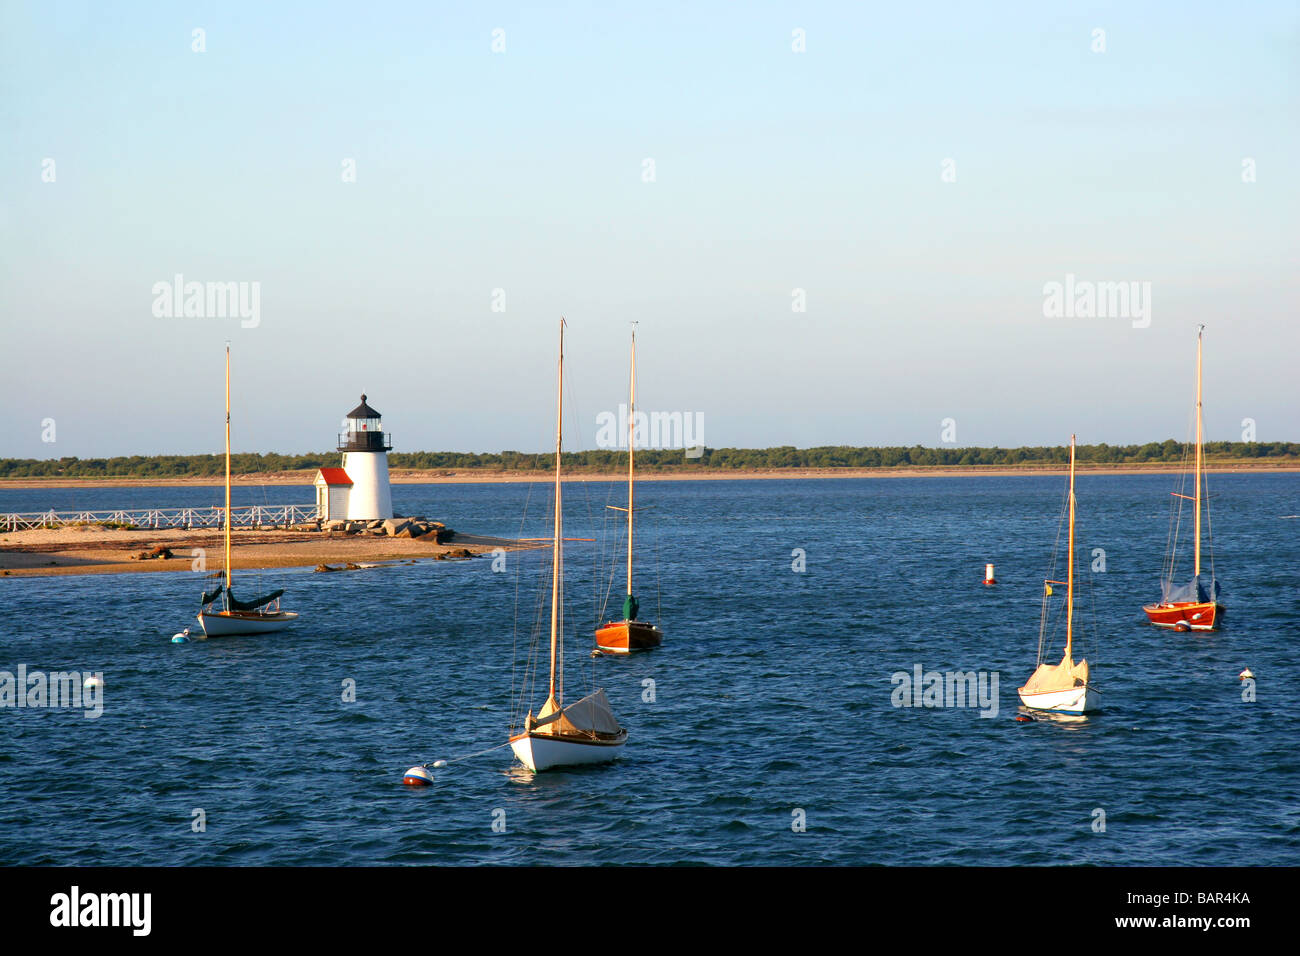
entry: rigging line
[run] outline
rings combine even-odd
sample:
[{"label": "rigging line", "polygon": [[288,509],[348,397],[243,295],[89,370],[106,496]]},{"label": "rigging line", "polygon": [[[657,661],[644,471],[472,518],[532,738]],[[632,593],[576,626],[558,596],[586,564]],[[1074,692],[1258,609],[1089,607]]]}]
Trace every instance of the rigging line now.
[{"label": "rigging line", "polygon": [[[1069,493],[1068,488],[1062,500],[1061,510],[1058,516],[1058,524],[1052,554],[1045,579],[1057,579],[1057,562],[1059,558],[1061,533],[1068,514]],[[1040,631],[1038,651],[1038,664],[1042,663],[1050,611],[1050,597],[1046,592],[1046,585],[1042,593],[1042,611],[1040,619]]]},{"label": "rigging line", "polygon": [[[512,627],[511,688],[509,701],[510,709],[509,719],[511,720],[510,729],[513,730],[516,704],[515,691],[515,681],[518,664],[517,648],[518,644],[518,624],[519,588],[522,569],[522,557],[518,557],[516,563],[514,597],[514,621]],[[526,520],[531,498],[533,483],[529,481],[517,538],[522,538],[522,534]]]},{"label": "rigging line", "polygon": [[[447,765],[482,755],[510,745],[509,741],[472,753],[453,758],[447,759],[444,761]],[[432,764],[437,761],[430,761],[430,762],[420,765],[426,769],[432,769]]]}]

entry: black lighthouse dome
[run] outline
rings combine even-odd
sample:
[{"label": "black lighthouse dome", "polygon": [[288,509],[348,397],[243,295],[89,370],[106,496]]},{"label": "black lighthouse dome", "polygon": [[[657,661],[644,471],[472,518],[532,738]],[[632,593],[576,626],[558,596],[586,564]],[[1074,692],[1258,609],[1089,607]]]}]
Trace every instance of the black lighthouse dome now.
[{"label": "black lighthouse dome", "polygon": [[347,431],[339,436],[338,451],[385,452],[391,449],[391,444],[382,429],[381,417],[379,412],[367,404],[367,396],[363,393],[361,397],[361,404],[347,414]]}]

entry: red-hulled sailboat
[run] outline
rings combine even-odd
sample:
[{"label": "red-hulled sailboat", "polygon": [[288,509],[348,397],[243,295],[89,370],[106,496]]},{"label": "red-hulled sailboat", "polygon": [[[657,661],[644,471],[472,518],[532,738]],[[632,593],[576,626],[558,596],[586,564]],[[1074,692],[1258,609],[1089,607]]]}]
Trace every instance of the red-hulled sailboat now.
[{"label": "red-hulled sailboat", "polygon": [[635,327],[632,334],[630,378],[630,396],[628,422],[628,448],[629,454],[627,524],[627,589],[622,608],[623,620],[610,621],[596,630],[595,641],[598,652],[609,654],[626,654],[632,651],[650,649],[661,645],[663,638],[662,630],[652,623],[638,620],[639,603],[633,592],[634,468],[636,371],[635,360]]},{"label": "red-hulled sailboat", "polygon": [[[1145,605],[1143,609],[1153,625],[1183,631],[1192,630],[1213,631],[1226,612],[1218,601],[1219,584],[1214,575],[1212,545],[1210,555],[1210,572],[1208,582],[1202,578],[1202,501],[1207,497],[1204,492],[1203,430],[1202,417],[1202,337],[1204,326],[1200,326],[1197,339],[1195,422],[1194,491],[1192,495],[1183,494],[1181,490],[1173,493],[1175,499],[1169,547],[1162,582],[1162,600],[1157,603]],[[1177,529],[1184,501],[1194,501],[1194,542],[1193,575],[1189,583],[1175,586],[1173,578],[1177,552]]]}]

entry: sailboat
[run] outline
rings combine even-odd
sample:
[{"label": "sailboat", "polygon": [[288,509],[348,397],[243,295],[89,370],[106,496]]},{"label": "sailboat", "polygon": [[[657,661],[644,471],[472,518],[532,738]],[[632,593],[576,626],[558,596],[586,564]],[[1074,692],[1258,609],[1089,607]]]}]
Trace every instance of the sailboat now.
[{"label": "sailboat", "polygon": [[[632,332],[628,434],[627,563],[627,587],[622,609],[623,619],[619,621],[609,621],[595,632],[596,649],[607,654],[626,654],[632,651],[660,647],[664,633],[655,625],[638,619],[639,603],[633,592],[634,469],[635,408],[636,396],[636,340],[634,327]],[[616,510],[625,510],[614,506],[608,506]]]},{"label": "sailboat", "polygon": [[563,347],[564,322],[562,318],[560,325],[560,339],[557,396],[557,437],[556,441],[550,623],[550,669],[548,698],[535,717],[531,709],[525,718],[523,731],[508,738],[516,758],[534,773],[557,767],[608,761],[618,757],[627,739],[627,731],[619,725],[602,688],[571,704],[564,705],[563,561],[561,460],[562,444]]},{"label": "sailboat", "polygon": [[[230,349],[227,343],[225,380],[226,396],[224,539],[224,583],[211,592],[202,594],[201,609],[196,617],[207,637],[266,633],[281,630],[297,619],[298,613],[282,611],[279,605],[282,589],[252,601],[240,601],[234,595],[232,589],[231,545],[231,467],[230,434]],[[220,609],[214,607],[218,598],[223,598]]]},{"label": "sailboat", "polygon": [[[1066,582],[1045,580],[1037,667],[1025,685],[1018,689],[1019,699],[1027,708],[1061,714],[1080,715],[1097,708],[1099,704],[1098,690],[1091,685],[1088,662],[1083,658],[1076,664],[1073,659],[1074,569],[1076,499],[1075,494],[1075,436],[1071,435],[1068,501],[1068,569]],[[1053,584],[1067,586],[1065,606],[1066,620],[1066,643],[1060,663],[1044,663],[1043,654],[1049,616],[1049,605]]]},{"label": "sailboat", "polygon": [[1174,491],[1176,516],[1181,516],[1181,502],[1188,499],[1194,501],[1194,544],[1193,575],[1191,581],[1183,585],[1174,585],[1173,578],[1177,542],[1176,525],[1170,539],[1163,576],[1161,601],[1142,607],[1151,623],[1157,626],[1179,630],[1213,630],[1226,611],[1218,602],[1219,584],[1214,576],[1212,546],[1210,560],[1210,581],[1202,581],[1202,509],[1204,478],[1202,405],[1202,342],[1204,326],[1200,326],[1197,337],[1194,476],[1195,491],[1192,497]]}]

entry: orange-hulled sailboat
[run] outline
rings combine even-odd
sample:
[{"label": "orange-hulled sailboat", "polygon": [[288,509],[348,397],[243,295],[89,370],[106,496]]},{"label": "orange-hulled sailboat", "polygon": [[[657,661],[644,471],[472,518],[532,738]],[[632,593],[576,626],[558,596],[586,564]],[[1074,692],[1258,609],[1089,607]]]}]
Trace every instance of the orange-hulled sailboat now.
[{"label": "orange-hulled sailboat", "polygon": [[[627,586],[622,610],[623,620],[610,621],[596,631],[595,638],[597,650],[607,654],[625,654],[638,650],[650,649],[661,645],[664,633],[655,624],[639,620],[639,602],[633,591],[634,472],[636,376],[635,326],[632,333],[628,427],[628,453],[627,552]],[[624,510],[611,505],[616,510]]]},{"label": "orange-hulled sailboat", "polygon": [[[1162,601],[1142,607],[1151,623],[1157,626],[1181,631],[1196,630],[1206,631],[1213,630],[1226,613],[1218,602],[1219,584],[1214,574],[1212,544],[1210,551],[1210,572],[1208,582],[1202,578],[1202,502],[1209,502],[1204,490],[1202,400],[1202,342],[1204,326],[1200,326],[1197,337],[1194,475],[1195,489],[1192,495],[1182,494],[1183,489],[1173,493],[1175,499],[1171,521],[1169,543],[1162,580]],[[1193,576],[1187,584],[1175,585],[1173,579],[1177,553],[1178,526],[1181,522],[1182,505],[1185,500],[1194,502]]]}]

